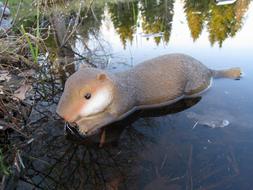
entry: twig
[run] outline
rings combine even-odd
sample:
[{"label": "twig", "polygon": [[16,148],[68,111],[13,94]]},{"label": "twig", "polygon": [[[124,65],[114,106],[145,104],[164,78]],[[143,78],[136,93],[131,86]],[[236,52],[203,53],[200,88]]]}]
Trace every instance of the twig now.
[{"label": "twig", "polygon": [[19,13],[21,5],[23,2],[23,0],[20,0],[17,11],[16,10],[16,14],[12,22],[12,25],[13,27],[16,21],[16,19]]},{"label": "twig", "polygon": [[6,177],[7,176],[3,175],[0,187],[0,189],[5,189],[5,183]]},{"label": "twig", "polygon": [[198,125],[198,121],[197,121],[192,128],[192,129],[196,129],[194,128]]},{"label": "twig", "polygon": [[229,152],[230,156],[228,156],[228,160],[230,163],[235,173],[235,175],[239,175],[240,174],[240,170],[235,156],[233,149],[230,145],[229,147]]},{"label": "twig", "polygon": [[168,156],[169,155],[165,154],[163,161],[161,165],[160,169],[164,169],[163,168],[167,160]]},{"label": "twig", "polygon": [[97,68],[97,66],[89,61],[90,60],[80,54],[76,52],[71,48],[68,47],[64,45],[63,47],[71,51],[76,55],[77,55],[82,59],[84,59],[87,63],[88,64],[93,67],[96,68]]},{"label": "twig", "polygon": [[101,135],[100,140],[99,147],[102,148],[106,141],[106,130],[105,129],[101,129],[103,130]]}]

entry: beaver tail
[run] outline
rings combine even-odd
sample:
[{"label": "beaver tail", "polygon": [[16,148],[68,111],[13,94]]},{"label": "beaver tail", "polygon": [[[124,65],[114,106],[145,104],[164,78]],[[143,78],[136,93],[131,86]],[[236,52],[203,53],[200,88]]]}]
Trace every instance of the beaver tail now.
[{"label": "beaver tail", "polygon": [[240,79],[242,74],[242,72],[240,68],[236,67],[237,68],[233,68],[224,70],[211,70],[212,74],[214,78],[225,78]]}]

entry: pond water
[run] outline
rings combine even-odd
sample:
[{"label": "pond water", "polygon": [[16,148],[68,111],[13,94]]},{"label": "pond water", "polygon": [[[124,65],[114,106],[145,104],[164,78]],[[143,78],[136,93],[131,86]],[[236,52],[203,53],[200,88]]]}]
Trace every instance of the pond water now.
[{"label": "pond water", "polygon": [[[106,62],[98,67],[115,71],[129,68],[145,60],[161,55],[178,52],[188,54],[199,60],[212,69],[220,69],[232,67],[240,67],[244,71],[242,80],[220,79],[214,80],[212,87],[200,97],[181,101],[174,105],[156,110],[148,111],[141,111],[111,126],[106,129],[106,142],[103,147],[99,146],[99,135],[85,141],[80,141],[69,135],[65,136],[63,130],[63,122],[59,120],[47,120],[35,125],[40,126],[39,130],[35,130],[35,139],[26,150],[23,159],[26,170],[9,179],[6,189],[11,189],[16,186],[20,189],[155,189],[163,190],[196,189],[238,190],[252,189],[253,157],[253,100],[253,90],[252,86],[253,78],[253,2],[249,0],[237,0],[234,4],[217,6],[215,1],[189,0],[153,0],[127,1],[121,0],[95,4],[93,8],[93,19],[89,24],[96,28],[96,36],[89,34],[89,28],[81,28],[71,46],[79,54],[85,53],[84,43],[94,50],[101,45],[103,50],[98,52],[99,56],[106,52],[106,59],[98,59]],[[101,40],[99,45],[97,38]]]}]

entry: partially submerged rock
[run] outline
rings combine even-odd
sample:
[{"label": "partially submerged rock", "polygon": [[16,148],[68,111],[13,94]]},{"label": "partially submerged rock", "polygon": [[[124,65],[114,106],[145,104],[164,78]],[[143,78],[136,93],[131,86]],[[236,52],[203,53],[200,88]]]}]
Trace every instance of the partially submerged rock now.
[{"label": "partially submerged rock", "polygon": [[28,92],[32,89],[32,85],[28,84],[24,84],[21,86],[14,92],[13,97],[15,100],[20,100],[22,101],[26,99],[26,96]]},{"label": "partially submerged rock", "polygon": [[9,76],[9,71],[5,70],[0,70],[0,82],[6,82],[4,81],[8,82],[11,78],[10,74]]},{"label": "partially submerged rock", "polygon": [[0,3],[0,20],[1,18],[0,23],[0,35],[11,28],[12,24],[11,13],[10,9],[1,2]]},{"label": "partially submerged rock", "polygon": [[5,6],[1,1],[0,4],[0,16],[4,15],[2,16],[7,17],[11,15],[10,9],[6,6],[5,8]]}]

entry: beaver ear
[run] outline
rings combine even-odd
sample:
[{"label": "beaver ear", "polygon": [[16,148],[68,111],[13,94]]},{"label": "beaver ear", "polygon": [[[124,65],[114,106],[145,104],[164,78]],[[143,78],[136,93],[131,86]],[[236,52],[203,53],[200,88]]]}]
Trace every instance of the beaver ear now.
[{"label": "beaver ear", "polygon": [[101,81],[105,81],[107,79],[107,75],[105,73],[101,73],[97,75],[97,79]]}]

